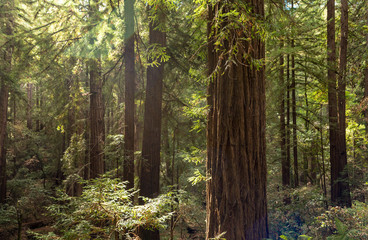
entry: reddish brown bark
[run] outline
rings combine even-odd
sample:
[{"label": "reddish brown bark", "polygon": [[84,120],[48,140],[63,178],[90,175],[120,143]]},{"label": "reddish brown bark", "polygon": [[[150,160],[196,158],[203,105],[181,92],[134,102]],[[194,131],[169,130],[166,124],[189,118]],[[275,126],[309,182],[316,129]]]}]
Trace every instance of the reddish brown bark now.
[{"label": "reddish brown bark", "polygon": [[[142,149],[142,157],[143,161],[141,165],[140,190],[140,195],[146,197],[153,198],[159,195],[160,152],[161,148],[161,137],[162,105],[162,91],[164,72],[164,63],[159,61],[159,66],[150,65],[147,69],[147,77],[146,94],[144,118],[143,140]],[[150,22],[149,27],[149,41],[150,45],[156,44],[161,47],[166,47],[166,34],[158,29],[157,30],[158,23],[162,24],[163,18],[163,13],[158,12],[159,16],[157,22]],[[144,240],[155,240],[160,239],[159,232],[158,230],[143,230],[140,237]],[[153,59],[148,60],[153,62]]]},{"label": "reddish brown bark", "polygon": [[340,206],[344,206],[351,207],[351,200],[350,193],[349,180],[347,168],[346,134],[346,125],[345,121],[346,117],[346,101],[345,99],[346,81],[347,49],[348,43],[348,0],[341,0],[341,28],[340,51],[340,64],[339,68],[338,89],[338,115],[339,129],[338,133],[339,141],[338,153],[337,154],[339,158],[337,167],[338,169],[338,179],[334,179],[333,186],[333,193],[338,195],[331,195],[332,201]]},{"label": "reddish brown bark", "polygon": [[[250,239],[259,239],[266,238],[268,234],[267,219],[266,180],[265,135],[265,89],[264,66],[255,67],[250,61],[264,59],[264,44],[260,37],[250,30],[242,31],[230,30],[228,39],[236,39],[238,35],[242,37],[232,42],[223,39],[222,44],[215,49],[214,42],[216,34],[223,29],[214,29],[212,23],[216,22],[220,8],[225,13],[232,10],[232,1],[220,1],[213,6],[209,4],[209,22],[208,26],[209,38],[208,51],[209,71],[211,78],[208,90],[208,103],[210,107],[208,118],[207,141],[207,206],[206,239],[214,238],[222,234],[222,238],[239,240]],[[264,5],[263,0],[246,1],[251,8],[251,12],[262,18],[264,14]],[[234,58],[236,62],[227,62],[228,58],[233,57],[228,54],[231,44],[236,44],[238,51]],[[222,27],[227,27],[228,22],[224,21]],[[243,39],[252,39],[247,42]],[[243,56],[250,54],[248,58]]]},{"label": "reddish brown bark", "polygon": [[[7,122],[8,106],[9,92],[9,88],[7,83],[8,79],[0,78],[0,203],[5,202],[6,198],[7,187],[6,162],[6,153],[5,142],[7,134]],[[13,21],[12,23],[13,18],[11,12],[13,5],[13,1],[11,0],[3,5],[3,10],[8,10],[8,13],[0,14],[0,18],[6,21],[4,29],[0,29],[9,37],[11,37],[13,33],[12,27]],[[13,49],[13,45],[11,39],[4,47],[4,51],[1,51],[1,56],[4,61],[5,76],[9,74],[11,70],[12,55]]]},{"label": "reddish brown bark", "polygon": [[102,100],[102,81],[100,73],[100,64],[98,60],[93,59],[89,61],[90,71],[90,152],[90,178],[95,178],[99,176],[104,173],[103,147],[104,141],[104,108]]},{"label": "reddish brown bark", "polygon": [[126,27],[125,38],[126,42],[125,49],[125,112],[124,139],[124,157],[123,176],[123,180],[128,182],[127,188],[134,188],[134,135],[135,131],[134,126],[135,121],[134,117],[135,107],[134,99],[135,93],[135,68],[134,37],[134,0],[124,0],[125,21]]}]

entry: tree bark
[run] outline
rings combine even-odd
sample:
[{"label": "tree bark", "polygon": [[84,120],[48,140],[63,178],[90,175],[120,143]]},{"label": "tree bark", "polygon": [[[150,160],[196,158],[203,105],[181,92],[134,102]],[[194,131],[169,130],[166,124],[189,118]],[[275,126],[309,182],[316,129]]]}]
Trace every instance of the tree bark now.
[{"label": "tree bark", "polygon": [[[7,83],[8,79],[3,78],[5,77],[0,77],[0,203],[4,203],[6,199],[7,186],[6,163],[6,153],[5,142],[7,135],[7,119],[8,107],[9,91],[9,87]],[[1,29],[7,37],[12,37],[13,31],[13,18],[11,12],[13,10],[13,6],[14,2],[11,0],[4,4],[3,9],[5,12],[8,11],[8,13],[0,14],[0,19],[4,19],[6,22],[3,29]],[[13,48],[12,39],[4,47],[4,51],[1,51],[1,56],[4,60],[5,64],[4,69],[6,71],[4,75],[10,75],[12,60],[12,56]]]},{"label": "tree bark", "polygon": [[[285,186],[289,186],[290,184],[290,165],[287,164],[286,151],[286,135],[285,114],[285,91],[284,84],[285,86],[284,75],[284,58],[283,53],[280,57],[279,63],[280,67],[279,78],[281,89],[280,100],[281,98],[280,107],[280,135],[281,139],[280,143],[281,147],[281,153],[282,175],[282,185]],[[281,48],[284,46],[283,41],[281,44]]]},{"label": "tree bark", "polygon": [[348,0],[341,0],[341,29],[340,52],[340,64],[339,68],[338,89],[338,108],[339,112],[338,115],[339,129],[338,134],[339,140],[338,157],[339,155],[338,166],[338,181],[333,183],[338,190],[334,190],[335,194],[337,191],[337,196],[333,196],[332,201],[341,206],[351,207],[351,200],[350,193],[349,180],[347,166],[346,136],[346,125],[345,121],[346,115],[346,101],[345,99],[346,81],[347,49],[348,41]]},{"label": "tree bark", "polygon": [[33,84],[31,83],[27,83],[27,116],[27,128],[31,130],[32,130],[33,125],[32,121],[32,117],[33,99]]},{"label": "tree bark", "polygon": [[[292,94],[292,112],[293,132],[293,152],[294,172],[294,187],[298,187],[299,185],[298,161],[297,140],[297,124],[296,103],[296,86],[295,65],[295,56],[293,53],[291,56],[292,80],[291,86]],[[295,46],[294,39],[292,39],[291,42],[291,47],[294,48]]]},{"label": "tree bark", "polygon": [[[143,162],[141,166],[140,195],[145,197],[152,198],[159,196],[159,184],[160,162],[161,138],[162,104],[162,91],[164,72],[164,63],[159,60],[159,66],[150,65],[147,69],[147,77],[146,94],[144,118],[143,140],[142,149],[142,156]],[[164,21],[164,14],[159,10],[157,13],[158,20],[154,22],[149,22],[149,41],[150,45],[157,45],[161,47],[166,47],[166,34],[158,29],[156,27]],[[160,238],[158,229],[154,230],[143,230],[140,237],[144,240],[155,240]],[[153,59],[149,59],[149,63],[153,61]],[[157,9],[161,7],[156,5]],[[149,6],[150,9],[153,6]]]},{"label": "tree bark", "polygon": [[[209,4],[208,37],[208,66],[211,79],[208,89],[208,105],[210,106],[208,118],[207,139],[207,208],[206,239],[218,237],[241,240],[248,239],[259,239],[266,238],[268,234],[267,217],[266,184],[265,132],[265,87],[264,68],[263,64],[257,67],[250,63],[256,60],[264,59],[265,51],[263,40],[247,26],[247,31],[234,29],[226,33],[228,37],[215,47],[216,36],[223,28],[230,27],[231,22],[222,21],[222,26],[214,25],[218,17],[233,10],[233,1],[220,1],[214,5]],[[251,8],[251,13],[258,18],[264,18],[264,5],[263,0],[252,0],[247,2]],[[229,54],[230,46],[236,46],[238,51],[234,56]],[[231,57],[235,62],[226,61]],[[235,39],[233,42],[227,39]]]},{"label": "tree bark", "polygon": [[100,65],[99,61],[95,59],[91,59],[89,62],[90,70],[90,130],[90,178],[92,179],[98,177],[104,173],[103,147],[104,141],[104,118],[102,96],[102,84],[100,72]]},{"label": "tree bark", "polygon": [[135,105],[134,101],[135,93],[135,64],[134,41],[134,0],[124,0],[125,24],[126,25],[125,32],[125,42],[126,40],[125,50],[125,107],[124,144],[124,157],[123,176],[123,180],[128,182],[127,186],[129,189],[134,187],[134,127],[135,120],[134,122]]}]

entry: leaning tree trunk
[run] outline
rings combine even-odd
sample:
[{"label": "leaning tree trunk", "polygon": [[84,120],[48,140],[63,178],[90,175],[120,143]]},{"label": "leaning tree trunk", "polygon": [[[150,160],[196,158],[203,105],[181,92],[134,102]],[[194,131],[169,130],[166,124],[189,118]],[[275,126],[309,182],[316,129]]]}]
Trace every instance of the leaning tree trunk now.
[{"label": "leaning tree trunk", "polygon": [[[211,78],[208,90],[208,103],[210,107],[208,118],[207,141],[207,208],[206,239],[216,238],[221,234],[223,238],[240,240],[266,238],[268,234],[267,217],[266,184],[265,127],[265,85],[264,66],[261,62],[265,54],[264,41],[249,27],[255,23],[248,23],[241,29],[231,29],[231,23],[227,19],[217,19],[234,10],[234,1],[220,1],[214,5],[209,4],[209,15],[208,34],[209,38],[208,51],[209,71]],[[248,5],[251,9],[251,14],[261,19],[264,15],[264,5],[263,0],[248,0]],[[218,33],[226,28],[225,39],[219,39]],[[238,51],[232,55],[228,52],[233,46]],[[247,11],[241,8],[239,11],[243,14]],[[217,21],[221,22],[221,26],[214,25]],[[218,41],[222,42],[218,45],[213,44]],[[230,57],[233,61],[228,61]]]},{"label": "leaning tree trunk", "polygon": [[351,207],[351,202],[349,182],[347,167],[346,135],[346,125],[345,121],[346,115],[346,101],[345,99],[346,81],[347,49],[348,41],[348,0],[341,0],[341,29],[340,52],[340,64],[339,68],[338,89],[338,99],[339,121],[339,129],[338,134],[339,140],[338,157],[339,155],[338,166],[338,181],[333,183],[334,187],[337,187],[337,196],[331,196],[335,198],[331,200],[340,206],[344,206]]},{"label": "leaning tree trunk", "polygon": [[125,22],[126,26],[125,31],[125,39],[126,43],[125,48],[125,113],[125,124],[124,128],[125,132],[124,137],[124,157],[123,176],[123,180],[128,182],[127,188],[134,188],[134,122],[135,102],[134,104],[135,88],[135,75],[134,32],[134,0],[125,0],[124,2]]},{"label": "leaning tree trunk", "polygon": [[[147,75],[146,96],[144,118],[143,140],[142,149],[142,157],[143,161],[141,165],[140,184],[140,195],[145,197],[152,198],[157,197],[159,193],[159,183],[161,139],[162,103],[162,91],[164,72],[164,65],[158,58],[159,66],[150,65],[147,69]],[[149,42],[151,46],[165,47],[166,43],[166,34],[158,29],[156,24],[164,22],[163,13],[158,12],[159,16],[158,17],[159,21],[150,22],[149,27]],[[159,230],[155,229],[156,230],[143,230],[140,237],[144,240],[155,240],[160,239]],[[153,61],[155,59],[150,59],[149,61]]]}]

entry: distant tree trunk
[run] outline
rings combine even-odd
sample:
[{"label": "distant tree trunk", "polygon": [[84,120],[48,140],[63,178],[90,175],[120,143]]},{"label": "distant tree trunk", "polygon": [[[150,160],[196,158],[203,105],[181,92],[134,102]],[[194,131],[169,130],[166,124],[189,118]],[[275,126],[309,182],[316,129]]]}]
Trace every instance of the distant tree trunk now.
[{"label": "distant tree trunk", "polygon": [[135,130],[134,125],[135,101],[134,103],[135,91],[135,63],[134,40],[134,0],[124,0],[125,24],[126,24],[125,37],[126,42],[125,49],[125,57],[124,55],[125,63],[125,123],[124,128],[125,132],[124,137],[124,157],[123,176],[123,180],[128,182],[127,188],[134,188],[134,132]]},{"label": "distant tree trunk", "polygon": [[289,183],[290,185],[291,176],[290,178],[291,170],[290,171],[291,163],[291,144],[290,139],[291,141],[290,130],[290,87],[291,89],[290,82],[290,56],[291,55],[287,54],[287,60],[286,79],[287,77],[286,84],[286,110],[286,167],[287,165],[289,169],[288,174],[289,172]]},{"label": "distant tree trunk", "polygon": [[[4,203],[6,199],[6,194],[7,190],[6,185],[7,185],[6,164],[6,153],[5,142],[7,134],[7,115],[9,92],[9,88],[7,83],[8,79],[0,78],[0,203]],[[6,21],[4,29],[0,29],[6,35],[10,37],[13,33],[12,26],[13,28],[13,18],[11,12],[13,9],[13,0],[8,0],[3,6],[3,11],[8,9],[8,13],[0,13],[0,19]],[[11,69],[13,46],[11,39],[3,48],[4,50],[0,52],[1,56],[4,60],[5,64],[4,68],[6,72],[4,75],[10,73]]]},{"label": "distant tree trunk", "polygon": [[32,117],[33,99],[33,84],[31,83],[27,83],[27,116],[27,128],[31,130],[32,130],[33,125],[32,122]]},{"label": "distant tree trunk", "polygon": [[[292,112],[293,132],[293,152],[294,172],[294,187],[298,187],[299,185],[298,161],[297,140],[297,127],[296,100],[296,86],[295,65],[295,56],[293,53],[291,57],[292,78],[291,88],[292,92]],[[291,47],[294,48],[295,46],[294,39],[292,39],[291,42]]]},{"label": "distant tree trunk", "polygon": [[[285,86],[284,75],[284,58],[283,53],[280,57],[279,63],[280,67],[279,78],[281,89],[280,100],[281,98],[280,107],[280,129],[281,143],[280,141],[281,149],[281,153],[282,175],[282,185],[285,186],[289,186],[290,184],[290,167],[287,163],[286,152],[286,135],[285,114],[285,89],[284,84]],[[284,44],[282,42],[280,48],[282,48]]]},{"label": "distant tree trunk", "polygon": [[345,99],[346,81],[347,49],[348,41],[348,0],[341,0],[341,29],[340,52],[340,64],[339,68],[338,89],[338,108],[339,112],[338,115],[339,129],[338,133],[339,141],[338,154],[339,158],[338,163],[338,178],[337,182],[334,182],[334,187],[338,189],[333,191],[338,195],[332,195],[332,202],[340,206],[351,207],[351,200],[350,193],[349,180],[347,166],[346,136],[346,125],[345,121],[346,115],[346,101]]},{"label": "distant tree trunk", "polygon": [[90,119],[90,178],[92,179],[98,177],[104,173],[103,147],[104,141],[104,118],[102,96],[102,84],[100,72],[100,65],[99,61],[95,59],[91,59],[89,64],[90,68]]},{"label": "distant tree trunk", "polygon": [[[216,37],[223,28],[230,27],[225,20],[220,27],[213,25],[218,21],[218,17],[232,11],[234,1],[219,1],[215,5],[209,4],[208,37],[208,56],[209,72],[211,79],[208,90],[208,102],[209,108],[207,135],[207,208],[206,239],[211,239],[222,234],[222,238],[233,240],[258,239],[267,238],[268,233],[267,218],[266,183],[265,128],[265,88],[264,65],[257,67],[249,62],[264,59],[265,51],[263,40],[247,26],[248,31],[230,30],[227,34],[228,38],[234,41],[222,40],[220,45],[213,45],[217,41]],[[264,18],[264,5],[263,0],[246,1],[249,6],[253,15],[259,18]],[[237,48],[236,56],[230,56],[230,45]],[[231,57],[232,61],[227,61]]]},{"label": "distant tree trunk", "polygon": [[[143,162],[141,166],[140,191],[140,195],[146,197],[153,198],[159,195],[160,152],[161,148],[161,132],[162,110],[162,91],[164,72],[164,63],[158,60],[160,64],[157,66],[149,66],[147,69],[147,77],[146,94],[144,118],[143,140],[142,149],[142,156]],[[157,30],[158,23],[162,24],[164,20],[164,14],[161,12],[157,12],[159,20],[149,23],[149,44],[151,45],[156,44],[161,47],[166,47],[166,34],[158,29]],[[143,230],[140,237],[144,240],[155,240],[160,239],[159,230]],[[153,58],[148,60],[152,62]],[[149,6],[150,9],[153,6]],[[160,6],[154,6],[158,8]]]}]

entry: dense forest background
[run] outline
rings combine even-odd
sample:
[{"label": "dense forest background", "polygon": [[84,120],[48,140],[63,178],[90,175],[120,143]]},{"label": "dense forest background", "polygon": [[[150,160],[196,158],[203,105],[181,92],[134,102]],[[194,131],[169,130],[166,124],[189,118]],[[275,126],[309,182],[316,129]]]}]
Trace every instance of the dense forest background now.
[{"label": "dense forest background", "polygon": [[368,119],[368,1],[357,0],[182,0],[0,0],[0,239],[229,239],[368,239]]}]

